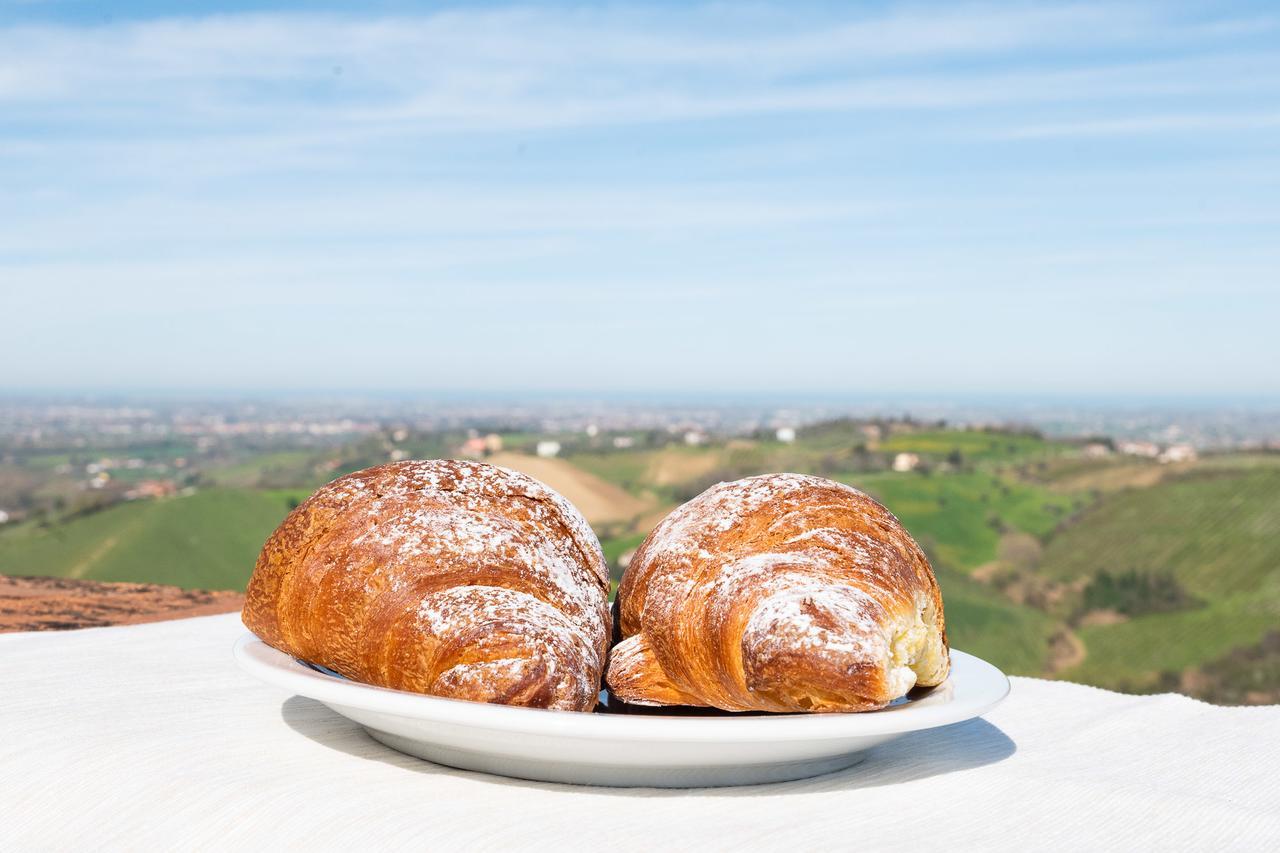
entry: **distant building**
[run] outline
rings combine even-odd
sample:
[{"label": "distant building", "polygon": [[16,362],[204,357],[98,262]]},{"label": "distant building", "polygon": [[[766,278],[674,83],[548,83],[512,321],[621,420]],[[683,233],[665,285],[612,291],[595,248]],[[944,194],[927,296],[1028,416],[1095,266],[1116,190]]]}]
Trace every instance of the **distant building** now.
[{"label": "distant building", "polygon": [[915,453],[901,452],[895,455],[892,465],[892,469],[897,472],[909,472],[914,470],[919,466],[920,460],[919,456]]},{"label": "distant building", "polygon": [[124,493],[123,497],[127,500],[151,499],[167,497],[177,494],[176,484],[171,480],[142,480]]},{"label": "distant building", "polygon": [[0,524],[4,524],[8,522],[11,517],[9,513],[4,510],[0,510]]},{"label": "distant building", "polygon": [[589,423],[585,428],[585,432],[588,437],[595,438],[599,433],[599,427],[594,423]]},{"label": "distant building", "polygon": [[475,458],[480,458],[485,454],[486,448],[485,439],[476,436],[467,439],[459,448],[459,454],[466,457]]},{"label": "distant building", "polygon": [[1197,453],[1195,449],[1192,445],[1183,443],[1171,445],[1164,450],[1157,458],[1160,463],[1165,464],[1196,461],[1197,457]]},{"label": "distant building", "polygon": [[1082,452],[1084,457],[1092,459],[1104,458],[1109,456],[1113,453],[1111,449],[1107,444],[1100,442],[1090,442],[1084,446]]},{"label": "distant building", "polygon": [[408,451],[399,448],[395,448],[389,454],[390,461],[395,462],[402,461],[408,457]]},{"label": "distant building", "polygon": [[619,449],[626,449],[634,447],[635,443],[634,437],[625,435],[614,437],[612,443],[613,447]]},{"label": "distant building", "polygon": [[703,444],[706,440],[705,434],[697,430],[690,430],[684,433],[683,439],[685,444],[691,446],[698,446]]},{"label": "distant building", "polygon": [[781,427],[776,430],[775,436],[777,441],[785,443],[794,443],[797,437],[796,430],[792,427]]},{"label": "distant building", "polygon": [[497,453],[503,451],[503,439],[499,434],[491,433],[483,437],[483,444],[485,452],[490,453]]},{"label": "distant building", "polygon": [[1160,450],[1159,446],[1152,442],[1146,441],[1127,441],[1119,443],[1119,450],[1123,455],[1151,458],[1157,458],[1160,454]]},{"label": "distant building", "polygon": [[561,445],[558,441],[545,440],[537,442],[536,449],[536,455],[545,458],[557,457],[561,450]]}]

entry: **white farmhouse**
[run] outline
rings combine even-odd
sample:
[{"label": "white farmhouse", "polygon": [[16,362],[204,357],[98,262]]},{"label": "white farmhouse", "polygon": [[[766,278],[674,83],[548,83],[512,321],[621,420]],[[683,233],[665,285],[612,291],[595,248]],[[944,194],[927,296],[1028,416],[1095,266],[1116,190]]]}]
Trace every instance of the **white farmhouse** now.
[{"label": "white farmhouse", "polygon": [[919,456],[915,453],[901,452],[895,455],[892,465],[892,469],[896,472],[909,472],[915,470],[918,466],[920,462]]},{"label": "white farmhouse", "polygon": [[1084,446],[1082,453],[1085,458],[1094,459],[1107,458],[1112,452],[1110,447],[1104,443],[1100,442],[1090,442]]},{"label": "white farmhouse", "polygon": [[1120,452],[1125,455],[1152,458],[1156,458],[1160,453],[1160,447],[1151,441],[1124,441],[1119,446]]},{"label": "white farmhouse", "polygon": [[1186,462],[1196,461],[1197,455],[1196,450],[1191,444],[1172,444],[1164,450],[1158,457],[1158,461],[1163,464]]}]

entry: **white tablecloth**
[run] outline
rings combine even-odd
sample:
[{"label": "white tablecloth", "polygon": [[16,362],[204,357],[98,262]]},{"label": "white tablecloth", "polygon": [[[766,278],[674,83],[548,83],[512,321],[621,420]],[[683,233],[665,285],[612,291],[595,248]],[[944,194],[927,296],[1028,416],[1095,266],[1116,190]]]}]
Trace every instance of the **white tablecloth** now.
[{"label": "white tablecloth", "polygon": [[391,751],[319,704],[258,683],[240,672],[231,659],[231,643],[243,630],[235,614],[137,626],[0,636],[0,850],[269,848],[361,850],[382,848],[591,850],[894,849],[1162,848],[1280,850],[1280,707],[1219,708],[1174,695],[1132,697],[1072,684],[1015,678],[1011,696],[987,718],[910,736],[879,748],[859,767],[817,779],[749,788],[676,791],[602,789],[523,782],[435,766]]}]

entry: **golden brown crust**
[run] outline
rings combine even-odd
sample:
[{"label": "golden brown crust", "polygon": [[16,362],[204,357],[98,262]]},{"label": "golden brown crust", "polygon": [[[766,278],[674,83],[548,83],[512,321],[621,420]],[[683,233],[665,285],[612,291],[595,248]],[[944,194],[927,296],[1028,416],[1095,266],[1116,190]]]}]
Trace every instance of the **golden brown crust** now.
[{"label": "golden brown crust", "polygon": [[247,590],[242,620],[265,643],[365,683],[460,699],[586,711],[595,705],[609,635],[608,572],[596,538],[578,512],[559,495],[528,476],[482,462],[403,461],[355,472],[325,486],[291,513],[264,545]]},{"label": "golden brown crust", "polygon": [[613,651],[606,679],[611,690],[625,701],[649,704],[699,704],[735,711],[859,711],[883,707],[915,686],[941,684],[949,672],[942,599],[927,558],[890,512],[856,489],[826,479],[792,474],[777,474],[718,484],[673,512],[641,544],[624,575],[617,595],[623,640]]}]

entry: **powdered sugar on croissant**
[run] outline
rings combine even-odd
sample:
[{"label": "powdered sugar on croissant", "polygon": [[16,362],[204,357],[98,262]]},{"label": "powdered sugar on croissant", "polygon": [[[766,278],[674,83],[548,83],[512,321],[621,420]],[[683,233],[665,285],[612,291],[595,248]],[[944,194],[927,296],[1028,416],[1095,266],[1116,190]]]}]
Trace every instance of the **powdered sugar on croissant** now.
[{"label": "powdered sugar on croissant", "polygon": [[607,569],[597,540],[580,513],[561,496],[527,475],[484,463],[434,460],[393,463],[349,474],[320,489],[292,513],[265,544],[246,594],[244,623],[272,646],[365,683],[468,700],[588,711],[595,705],[610,632]]},{"label": "powdered sugar on croissant", "polygon": [[883,707],[914,687],[940,684],[950,671],[941,598],[933,573],[919,547],[886,509],[855,488],[820,478],[793,474],[775,474],[718,484],[671,513],[646,539],[629,565],[618,594],[623,640],[613,651],[606,679],[611,690],[623,700],[637,703],[706,705],[728,710],[803,711],[859,711]]}]

